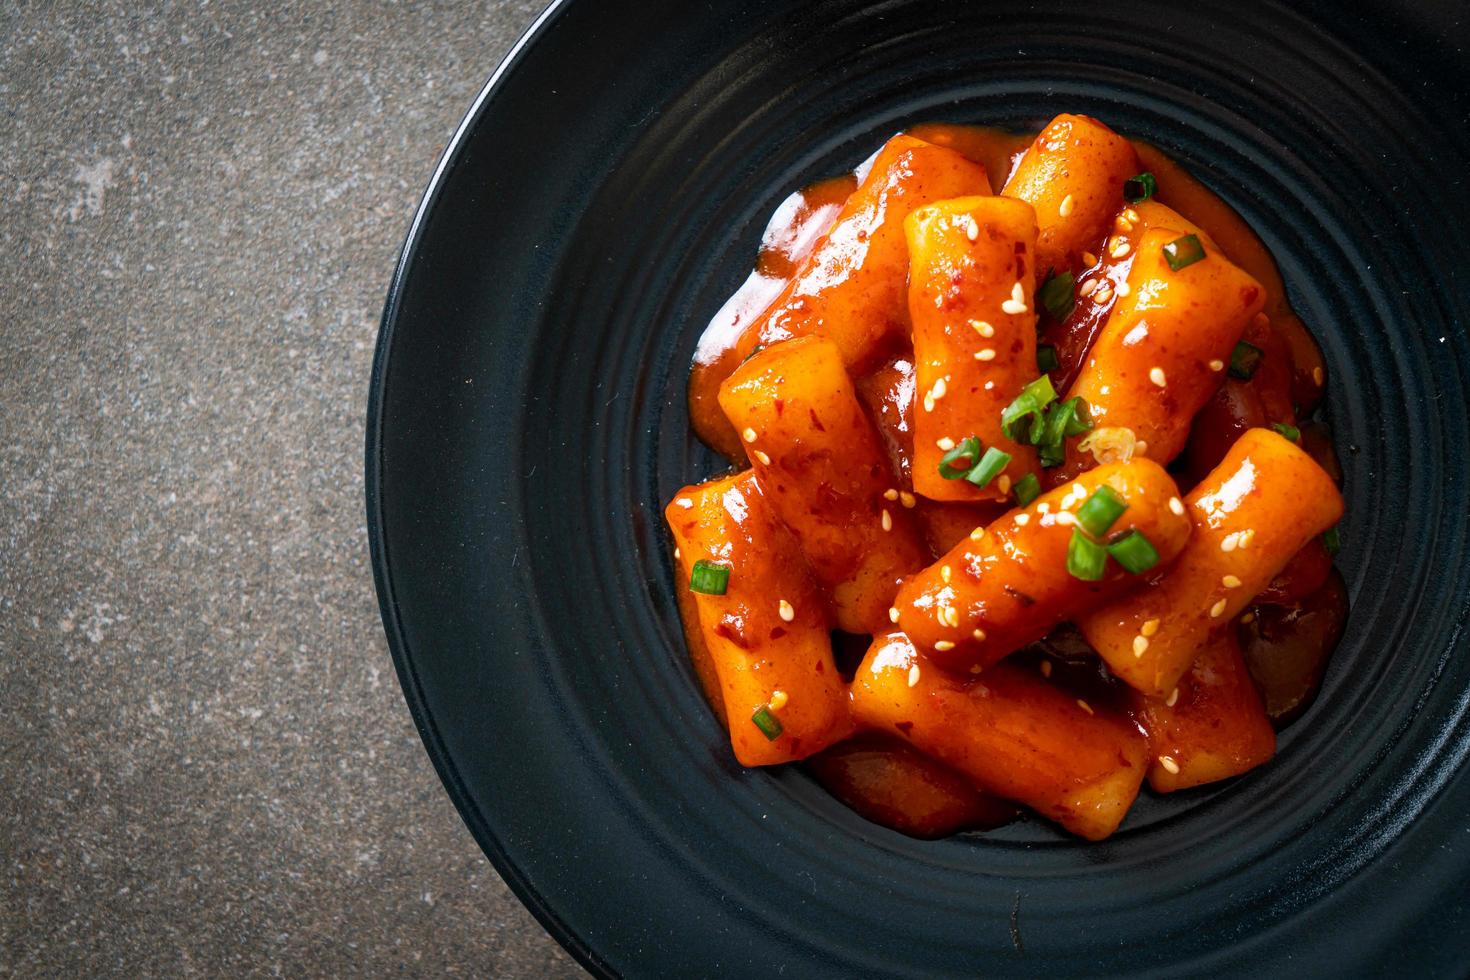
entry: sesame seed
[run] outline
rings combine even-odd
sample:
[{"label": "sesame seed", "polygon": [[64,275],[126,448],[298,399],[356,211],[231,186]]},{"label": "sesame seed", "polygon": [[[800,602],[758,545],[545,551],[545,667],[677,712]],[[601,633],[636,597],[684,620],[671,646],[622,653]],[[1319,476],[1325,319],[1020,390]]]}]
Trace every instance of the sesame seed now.
[{"label": "sesame seed", "polygon": [[1128,296],[1131,291],[1131,286],[1125,281],[1118,284],[1115,290],[1116,295],[1121,298]]},{"label": "sesame seed", "polygon": [[888,616],[891,623],[898,624],[900,617],[900,610],[896,607],[891,607],[888,611]]},{"label": "sesame seed", "polygon": [[1113,290],[1111,286],[1105,284],[1091,295],[1094,302],[1099,305],[1104,305],[1112,299],[1113,294]]},{"label": "sesame seed", "polygon": [[1044,501],[1036,504],[1036,510],[1038,514],[1044,515],[1050,512],[1050,504]]},{"label": "sesame seed", "polygon": [[743,434],[744,441],[748,443],[754,443],[758,437],[757,431],[752,428],[748,427],[744,429]]},{"label": "sesame seed", "polygon": [[883,498],[889,501],[893,501],[899,498],[899,490],[891,488],[884,491]]},{"label": "sesame seed", "polygon": [[1232,552],[1236,549],[1238,542],[1238,535],[1235,531],[1224,537],[1220,543],[1220,550],[1227,553]]},{"label": "sesame seed", "polygon": [[959,614],[953,607],[947,607],[942,610],[945,622],[952,627],[959,627]]},{"label": "sesame seed", "polygon": [[1241,579],[1236,576],[1231,574],[1227,574],[1222,577],[1222,585],[1228,589],[1233,589],[1237,588],[1242,584]]},{"label": "sesame seed", "polygon": [[781,619],[786,622],[792,622],[795,617],[795,610],[791,603],[784,599],[779,599],[778,612]]},{"label": "sesame seed", "polygon": [[968,322],[977,332],[982,338],[990,338],[994,336],[995,331],[992,325],[985,321],[972,319]]},{"label": "sesame seed", "polygon": [[1253,318],[1253,324],[1258,328],[1263,329],[1267,328],[1270,324],[1269,318],[1262,312],[1257,312]]},{"label": "sesame seed", "polygon": [[677,560],[681,559],[681,550],[676,547],[673,553],[673,557]]},{"label": "sesame seed", "polygon": [[943,582],[948,583],[951,581],[952,575],[952,568],[946,564],[941,566],[940,574]]},{"label": "sesame seed", "polygon": [[1209,369],[1213,372],[1218,372],[1224,369],[1225,365],[1223,361],[1218,359],[1213,359],[1208,364]]},{"label": "sesame seed", "polygon": [[974,356],[975,359],[981,361],[991,361],[996,357],[996,353],[994,349],[986,348],[977,352]]},{"label": "sesame seed", "polygon": [[1074,206],[1074,200],[1073,195],[1069,194],[1064,197],[1059,206],[1059,213],[1061,217],[1066,218],[1072,213]]},{"label": "sesame seed", "polygon": [[1100,280],[1096,279],[1090,279],[1079,288],[1079,295],[1084,298],[1088,297],[1095,291],[1099,284]]},{"label": "sesame seed", "polygon": [[1254,529],[1249,528],[1239,532],[1239,545],[1240,549],[1245,550],[1253,540],[1255,535]]},{"label": "sesame seed", "polygon": [[1312,374],[1313,380],[1316,385],[1320,387],[1324,384],[1324,373],[1322,367],[1314,367]]},{"label": "sesame seed", "polygon": [[1072,514],[1063,510],[1054,516],[1054,521],[1057,525],[1066,526],[1072,526],[1076,524],[1077,518]]},{"label": "sesame seed", "polygon": [[931,393],[926,393],[926,394],[923,400],[923,407],[926,412],[933,412],[935,405],[935,401]]},{"label": "sesame seed", "polygon": [[998,488],[1002,494],[1006,494],[1010,492],[1011,488],[1011,478],[1007,474],[1002,474],[997,481]]},{"label": "sesame seed", "polygon": [[937,401],[943,398],[947,393],[947,382],[945,377],[941,377],[935,381],[932,390],[932,397]]},{"label": "sesame seed", "polygon": [[1039,668],[1042,675],[1049,678],[1052,673],[1052,663],[1048,660],[1043,660],[1040,664]]},{"label": "sesame seed", "polygon": [[910,688],[916,686],[920,678],[920,668],[918,664],[911,665],[908,675],[907,683]]},{"label": "sesame seed", "polygon": [[1145,653],[1149,646],[1149,640],[1140,634],[1134,637],[1132,644],[1133,653],[1136,658],[1140,657]]},{"label": "sesame seed", "polygon": [[1126,256],[1132,248],[1128,241],[1120,239],[1116,241],[1110,252],[1112,258],[1120,259]]},{"label": "sesame seed", "polygon": [[971,674],[979,674],[983,670],[982,666],[977,664],[970,667],[968,672]]},{"label": "sesame seed", "polygon": [[1083,262],[1088,266],[1093,266],[1097,264],[1098,260],[1097,256],[1090,252],[1083,252],[1082,255]]},{"label": "sesame seed", "polygon": [[1026,526],[1030,520],[1030,514],[1023,512],[1016,516],[1015,523],[1018,526]]},{"label": "sesame seed", "polygon": [[1156,618],[1147,620],[1141,625],[1140,632],[1144,637],[1151,637],[1156,634],[1160,626],[1160,620]]},{"label": "sesame seed", "polygon": [[935,642],[934,649],[940,652],[946,652],[952,650],[955,646],[954,642],[947,640],[940,640]]},{"label": "sesame seed", "polygon": [[973,529],[969,536],[971,541],[979,541],[985,536],[985,528],[982,526],[978,526]]},{"label": "sesame seed", "polygon": [[1177,497],[1171,497],[1168,504],[1170,511],[1177,516],[1183,516],[1185,512],[1184,506],[1181,500]]},{"label": "sesame seed", "polygon": [[973,242],[977,240],[979,236],[980,230],[978,223],[972,214],[968,219],[966,229],[966,234],[969,240]]},{"label": "sesame seed", "polygon": [[1177,775],[1180,771],[1180,767],[1174,759],[1167,755],[1161,755],[1159,758],[1160,765],[1171,774]]},{"label": "sesame seed", "polygon": [[1133,208],[1128,208],[1123,212],[1123,216],[1129,221],[1135,224],[1137,224],[1141,219],[1138,213]]},{"label": "sesame seed", "polygon": [[1247,612],[1246,614],[1240,617],[1240,624],[1249,624],[1256,619],[1254,612]]},{"label": "sesame seed", "polygon": [[1147,453],[1148,444],[1146,440],[1140,440],[1142,439],[1136,441],[1134,449],[1135,449],[1135,455],[1141,456]]},{"label": "sesame seed", "polygon": [[1011,315],[1024,313],[1028,311],[1024,289],[1018,280],[1013,286],[1010,299],[1002,303],[1001,308],[1003,312]]},{"label": "sesame seed", "polygon": [[1213,605],[1209,612],[1211,618],[1219,618],[1224,612],[1227,606],[1227,600],[1222,598]]},{"label": "sesame seed", "polygon": [[882,530],[886,532],[891,531],[892,527],[892,520],[891,515],[888,509],[884,508],[881,513],[881,524]]},{"label": "sesame seed", "polygon": [[1115,228],[1120,232],[1128,232],[1133,230],[1134,225],[1123,216],[1121,214],[1115,221]]},{"label": "sesame seed", "polygon": [[1170,707],[1174,707],[1178,700],[1179,694],[1179,690],[1176,686],[1171,692],[1166,701],[1166,706]]},{"label": "sesame seed", "polygon": [[982,629],[978,628],[972,630],[972,638],[978,642],[984,642],[987,635]]},{"label": "sesame seed", "polygon": [[775,690],[768,701],[770,709],[779,711],[788,703],[789,697],[783,690]]},{"label": "sesame seed", "polygon": [[1090,715],[1096,714],[1089,704],[1084,699],[1077,699],[1076,704]]},{"label": "sesame seed", "polygon": [[688,509],[693,506],[693,502],[690,498],[681,498],[676,499],[673,503],[683,509]]},{"label": "sesame seed", "polygon": [[942,437],[936,441],[936,446],[941,450],[947,452],[955,448],[955,443],[953,439],[949,437]]},{"label": "sesame seed", "polygon": [[761,450],[755,450],[753,453],[754,457],[763,465],[771,465],[771,460],[768,454]]},{"label": "sesame seed", "polygon": [[899,496],[902,506],[907,509],[911,509],[915,507],[916,503],[916,499],[913,493],[906,491],[900,491]]},{"label": "sesame seed", "polygon": [[1150,369],[1149,376],[1151,382],[1161,388],[1166,386],[1166,378],[1165,373],[1162,368],[1156,366]]}]

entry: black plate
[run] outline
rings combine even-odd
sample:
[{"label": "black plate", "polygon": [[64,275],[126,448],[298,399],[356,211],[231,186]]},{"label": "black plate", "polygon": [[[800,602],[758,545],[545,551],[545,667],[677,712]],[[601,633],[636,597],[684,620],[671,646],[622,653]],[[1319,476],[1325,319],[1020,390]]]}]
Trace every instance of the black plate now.
[{"label": "black plate", "polygon": [[[1454,2],[1367,14],[1219,4],[848,2],[756,4],[582,0],[549,10],[486,87],[449,148],[415,221],[388,299],[372,382],[367,441],[368,519],[382,613],[406,697],[449,793],[493,863],[544,924],[594,972],[644,976],[863,976],[1461,972],[1466,968],[1470,832],[1467,499],[1470,242],[1467,39]],[[1321,339],[1331,371],[1327,411],[1341,441],[1349,500],[1341,562],[1353,595],[1353,614],[1317,705],[1284,736],[1275,762],[1231,784],[1141,802],[1114,839],[1090,845],[1029,822],[987,836],[918,843],[862,821],[796,770],[741,771],[698,693],[683,651],[659,506],[682,484],[718,466],[689,433],[683,396],[689,356],[704,321],[746,274],[765,218],[792,188],[848,168],[901,126],[924,119],[1034,127],[1060,110],[1088,112],[1170,151],[1240,211],[1276,253],[1296,306]]]}]

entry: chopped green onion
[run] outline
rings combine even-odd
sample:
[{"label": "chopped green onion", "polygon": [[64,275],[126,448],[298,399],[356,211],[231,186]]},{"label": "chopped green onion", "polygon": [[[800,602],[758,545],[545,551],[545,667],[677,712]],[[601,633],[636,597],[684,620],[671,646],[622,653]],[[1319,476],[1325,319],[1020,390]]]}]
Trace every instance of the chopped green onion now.
[{"label": "chopped green onion", "polygon": [[1322,536],[1324,545],[1329,554],[1333,556],[1337,555],[1340,551],[1341,545],[1339,529],[1336,525],[1326,531]]},{"label": "chopped green onion", "polygon": [[1127,502],[1111,487],[1105,484],[1099,486],[1077,512],[1077,521],[1086,531],[1095,536],[1101,536],[1107,532],[1128,507]]},{"label": "chopped green onion", "polygon": [[748,361],[764,350],[764,345],[756,344],[752,349],[742,360],[742,364]]},{"label": "chopped green onion", "polygon": [[1197,236],[1193,234],[1188,234],[1170,242],[1163,247],[1163,253],[1166,260],[1172,270],[1178,271],[1205,258],[1206,254],[1204,249]]},{"label": "chopped green onion", "polygon": [[1239,341],[1232,352],[1228,372],[1231,377],[1241,380],[1250,380],[1264,358],[1264,350],[1244,341]]},{"label": "chopped green onion", "polygon": [[1107,545],[1106,550],[1127,572],[1134,574],[1140,574],[1154,567],[1160,561],[1160,555],[1150,541],[1139,531],[1133,529],[1117,540]]},{"label": "chopped green onion", "polygon": [[1153,174],[1149,172],[1143,172],[1125,181],[1123,188],[1123,195],[1126,201],[1131,204],[1141,203],[1154,195],[1157,189],[1157,183]]},{"label": "chopped green onion", "polygon": [[1290,441],[1296,443],[1300,443],[1301,439],[1301,433],[1299,428],[1293,425],[1280,423],[1272,423],[1271,428]]},{"label": "chopped green onion", "polygon": [[1092,423],[1086,412],[1086,404],[1078,395],[1053,406],[1047,414],[1041,444],[1041,462],[1044,467],[1054,467],[1064,462],[1066,453],[1064,440],[1068,437],[1084,433],[1092,430]]},{"label": "chopped green onion", "polygon": [[1037,358],[1038,370],[1043,373],[1047,373],[1057,370],[1060,365],[1057,349],[1051,345],[1038,345],[1037,352]]},{"label": "chopped green onion", "polygon": [[1103,577],[1108,551],[1074,527],[1067,553],[1067,570],[1075,578],[1086,581],[1097,581]]},{"label": "chopped green onion", "polygon": [[1052,318],[1058,321],[1065,321],[1075,305],[1075,279],[1071,271],[1048,277],[1038,294],[1041,304]]},{"label": "chopped green onion", "polygon": [[751,715],[751,720],[769,741],[774,741],[782,734],[784,729],[779,719],[771,710],[768,705],[763,705]]},{"label": "chopped green onion", "polygon": [[1018,396],[1003,411],[1001,416],[1002,432],[1014,442],[1036,444],[1040,442],[1045,422],[1044,410],[1058,397],[1048,375],[1043,374],[1024,387]]},{"label": "chopped green onion", "polygon": [[952,449],[946,452],[939,463],[938,470],[942,478],[949,480],[962,478],[972,470],[980,456],[981,446],[979,439],[974,436],[969,436]]},{"label": "chopped green onion", "polygon": [[1040,487],[1038,477],[1033,473],[1028,473],[1014,484],[1014,490],[1018,504],[1022,506],[1028,506],[1040,493]]},{"label": "chopped green onion", "polygon": [[701,559],[695,562],[691,573],[690,588],[692,592],[710,595],[726,595],[731,570],[729,566]]},{"label": "chopped green onion", "polygon": [[993,446],[988,448],[978,464],[965,476],[967,481],[979,488],[985,488],[1011,461],[1011,455]]}]

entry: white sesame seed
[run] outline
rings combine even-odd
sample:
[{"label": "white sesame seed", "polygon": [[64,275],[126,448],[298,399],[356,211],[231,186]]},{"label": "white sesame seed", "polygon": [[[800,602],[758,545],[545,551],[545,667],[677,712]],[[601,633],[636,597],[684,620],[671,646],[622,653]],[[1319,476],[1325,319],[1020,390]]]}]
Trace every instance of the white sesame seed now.
[{"label": "white sesame seed", "polygon": [[910,688],[916,686],[920,678],[920,668],[918,664],[911,665],[908,675],[907,683]]},{"label": "white sesame seed", "polygon": [[1059,206],[1059,213],[1062,218],[1066,218],[1072,213],[1074,206],[1074,200],[1073,195],[1069,194],[1064,197]]},{"label": "white sesame seed", "polygon": [[1015,523],[1018,526],[1026,526],[1030,520],[1030,514],[1023,512],[1016,516]]},{"label": "white sesame seed", "polygon": [[990,338],[994,336],[995,331],[993,326],[986,321],[973,319],[968,322],[977,332],[982,338]]},{"label": "white sesame seed", "polygon": [[883,493],[883,497],[885,500],[892,501],[897,500],[899,496],[899,491],[894,488],[889,488]]},{"label": "white sesame seed", "polygon": [[981,665],[976,664],[969,668],[969,673],[973,675],[981,673],[983,669]]},{"label": "white sesame seed", "polygon": [[1128,241],[1119,239],[1115,243],[1110,252],[1113,258],[1121,259],[1127,255],[1131,249],[1131,245]]},{"label": "white sesame seed", "polygon": [[761,450],[754,450],[753,455],[762,465],[771,465],[771,460],[768,454]]},{"label": "white sesame seed", "polygon": [[980,361],[991,361],[996,357],[996,353],[994,349],[986,348],[979,351],[974,355],[974,359]]},{"label": "white sesame seed", "polygon": [[1098,261],[1098,257],[1093,253],[1084,251],[1082,254],[1082,259],[1085,265],[1090,266],[1096,265]]},{"label": "white sesame seed", "polygon": [[1185,512],[1184,506],[1181,500],[1177,497],[1171,497],[1168,504],[1170,511],[1177,516],[1183,516]]},{"label": "white sesame seed", "polygon": [[681,559],[681,550],[676,547],[673,553],[673,557],[677,560]]},{"label": "white sesame seed", "polygon": [[1145,653],[1149,646],[1149,640],[1145,637],[1141,635],[1136,635],[1132,642],[1132,647],[1135,658],[1141,657]]},{"label": "white sesame seed", "polygon": [[978,526],[973,529],[969,536],[971,541],[979,541],[985,536],[985,530],[983,526]]},{"label": "white sesame seed", "polygon": [[1079,296],[1085,298],[1091,295],[1097,288],[1100,282],[1098,279],[1088,279],[1079,289]]},{"label": "white sesame seed", "polygon": [[688,509],[693,507],[693,501],[688,498],[678,498],[673,502],[682,509]]},{"label": "white sesame seed", "polygon": [[1211,618],[1219,618],[1224,612],[1227,606],[1227,600],[1223,598],[1214,603],[1209,612]]},{"label": "white sesame seed", "polygon": [[1077,699],[1076,704],[1090,715],[1096,714],[1089,704],[1084,699]]},{"label": "white sesame seed", "polygon": [[792,622],[795,617],[795,611],[793,606],[786,599],[780,599],[778,606],[778,613],[781,619],[786,622]]},{"label": "white sesame seed", "polygon": [[1166,701],[1166,706],[1173,707],[1177,703],[1179,695],[1179,688],[1175,687],[1171,692]]},{"label": "white sesame seed", "polygon": [[896,607],[891,607],[888,611],[888,616],[891,623],[898,624],[900,617],[900,610]]},{"label": "white sesame seed", "polygon": [[978,223],[973,216],[969,216],[966,228],[966,234],[969,240],[973,242],[977,240],[979,236],[980,230]]},{"label": "white sesame seed", "polygon": [[1124,216],[1120,215],[1115,221],[1115,228],[1120,232],[1128,232],[1133,230],[1133,224],[1127,220]]},{"label": "white sesame seed", "polygon": [[978,642],[984,642],[987,635],[982,629],[978,628],[972,630],[972,638]]},{"label": "white sesame seed", "polygon": [[1050,660],[1042,660],[1039,667],[1041,674],[1045,677],[1049,678],[1052,673],[1052,664]]},{"label": "white sesame seed", "polygon": [[744,429],[743,434],[744,441],[748,443],[754,443],[758,437],[757,431],[752,428],[748,427]]},{"label": "white sesame seed", "polygon": [[1003,312],[1012,315],[1024,313],[1028,311],[1024,289],[1022,283],[1018,281],[1012,287],[1010,299],[1002,303],[1001,308]]},{"label": "white sesame seed", "polygon": [[935,401],[931,392],[926,394],[923,400],[923,407],[926,412],[933,412],[935,405]]},{"label": "white sesame seed", "polygon": [[1140,633],[1145,637],[1151,637],[1156,634],[1160,626],[1160,620],[1156,618],[1147,620],[1140,626]]},{"label": "white sesame seed", "polygon": [[1239,587],[1242,583],[1241,579],[1232,574],[1227,574],[1222,577],[1222,585],[1228,589],[1234,589]]},{"label": "white sesame seed", "polygon": [[1150,369],[1149,376],[1151,382],[1161,388],[1166,386],[1166,378],[1165,373],[1162,368],[1156,366]]},{"label": "white sesame seed", "polygon": [[955,448],[955,443],[953,439],[946,436],[936,440],[936,446],[941,450],[947,452]]},{"label": "white sesame seed", "polygon": [[1128,296],[1131,291],[1131,286],[1125,281],[1118,284],[1115,290],[1116,295],[1121,298]]},{"label": "white sesame seed", "polygon": [[1147,453],[1148,444],[1146,440],[1141,439],[1136,441],[1135,446],[1135,455],[1141,456]]},{"label": "white sesame seed", "polygon": [[1240,617],[1240,624],[1249,624],[1256,619],[1254,612],[1248,612]]},{"label": "white sesame seed", "polygon": [[891,515],[888,509],[884,508],[881,513],[881,524],[882,530],[886,532],[891,531],[892,527],[892,520]]},{"label": "white sesame seed", "polygon": [[1245,550],[1253,540],[1255,535],[1254,529],[1249,528],[1239,532],[1239,548]]},{"label": "white sesame seed", "polygon": [[1045,515],[1049,513],[1050,509],[1050,504],[1044,501],[1042,501],[1036,505],[1036,512],[1041,515]]},{"label": "white sesame seed", "polygon": [[1091,295],[1094,302],[1099,305],[1104,305],[1112,299],[1113,294],[1113,290],[1111,286],[1104,284]]},{"label": "white sesame seed", "polygon": [[1312,374],[1313,380],[1316,385],[1320,387],[1324,384],[1324,373],[1322,367],[1314,367]]},{"label": "white sesame seed", "polygon": [[943,398],[947,393],[947,381],[945,377],[941,377],[935,381],[932,390],[933,398],[937,401]]},{"label": "white sesame seed", "polygon": [[1003,495],[1009,493],[1011,489],[1011,480],[1010,475],[1002,474],[997,481],[998,488]]},{"label": "white sesame seed", "polygon": [[1072,526],[1076,524],[1077,518],[1072,514],[1066,511],[1062,511],[1055,515],[1054,521],[1057,525],[1064,526]]},{"label": "white sesame seed", "polygon": [[1218,372],[1224,369],[1225,365],[1224,362],[1218,359],[1213,359],[1208,364],[1209,369],[1213,372]]},{"label": "white sesame seed", "polygon": [[959,614],[953,607],[947,607],[942,610],[944,617],[944,621],[951,627],[959,627]]},{"label": "white sesame seed", "polygon": [[934,649],[940,652],[947,652],[955,648],[954,642],[947,640],[940,640],[935,642]]},{"label": "white sesame seed", "polygon": [[950,583],[952,576],[952,568],[947,564],[941,566],[940,572],[942,581],[946,583]]},{"label": "white sesame seed", "polygon": [[778,689],[772,693],[768,703],[770,708],[777,711],[785,707],[790,697],[783,691]]},{"label": "white sesame seed", "polygon": [[1221,541],[1219,546],[1221,551],[1226,553],[1233,552],[1236,548],[1238,544],[1238,535],[1235,531],[1224,537]]},{"label": "white sesame seed", "polygon": [[899,496],[901,505],[907,509],[911,509],[915,507],[916,503],[916,499],[913,493],[906,491],[900,491]]},{"label": "white sesame seed", "polygon": [[1180,767],[1174,759],[1167,755],[1161,755],[1159,758],[1160,765],[1171,774],[1177,775],[1180,771]]}]

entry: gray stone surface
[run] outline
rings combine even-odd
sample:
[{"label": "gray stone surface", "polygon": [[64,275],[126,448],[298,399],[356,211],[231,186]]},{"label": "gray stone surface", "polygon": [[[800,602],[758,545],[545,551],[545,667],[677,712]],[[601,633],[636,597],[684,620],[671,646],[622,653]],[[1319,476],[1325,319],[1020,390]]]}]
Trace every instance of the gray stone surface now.
[{"label": "gray stone surface", "polygon": [[460,823],[413,730],[385,648],[368,569],[361,497],[361,451],[367,378],[380,307],[397,247],[441,147],[482,81],[539,9],[539,0],[492,4],[281,3],[0,3],[0,754],[0,975],[580,974],[507,890]]}]

